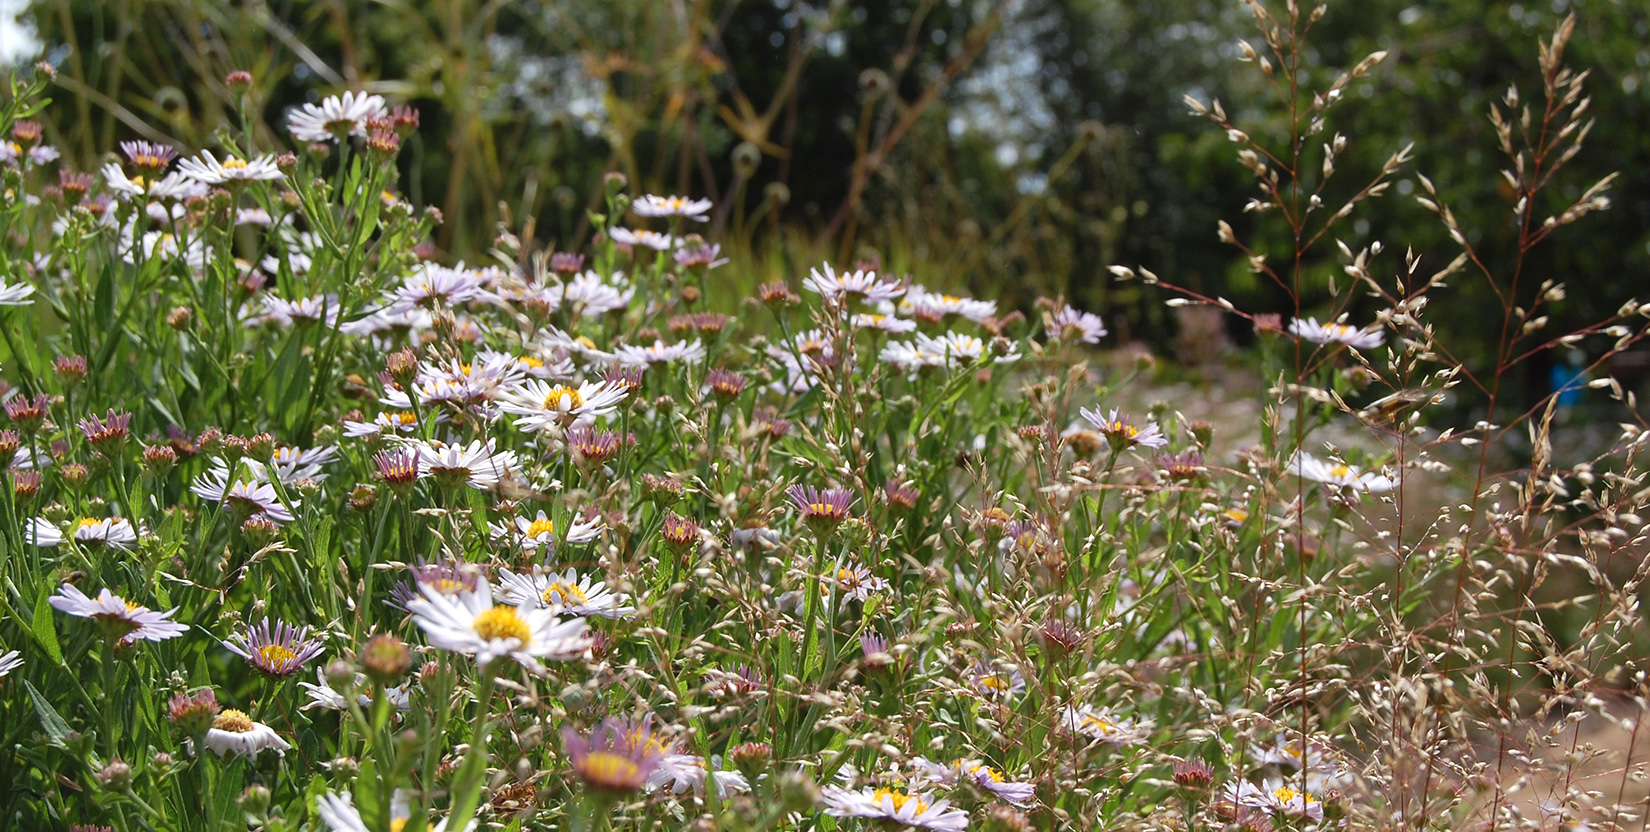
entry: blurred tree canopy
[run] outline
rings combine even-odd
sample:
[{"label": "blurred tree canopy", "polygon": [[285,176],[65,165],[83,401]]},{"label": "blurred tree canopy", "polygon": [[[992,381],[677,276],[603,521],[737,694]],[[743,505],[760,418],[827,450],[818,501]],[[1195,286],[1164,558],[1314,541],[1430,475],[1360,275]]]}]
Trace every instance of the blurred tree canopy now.
[{"label": "blurred tree canopy", "polygon": [[[1242,209],[1254,186],[1225,137],[1187,114],[1181,97],[1219,98],[1249,134],[1263,138],[1284,128],[1271,92],[1235,63],[1240,38],[1256,39],[1249,13],[1237,0],[609,0],[377,0],[35,0],[28,13],[62,78],[49,129],[70,160],[90,170],[118,138],[145,137],[201,148],[237,111],[222,76],[234,68],[252,71],[257,129],[283,145],[285,109],[343,89],[366,89],[418,107],[424,122],[408,169],[409,197],[445,211],[439,245],[455,256],[479,256],[506,206],[513,226],[533,217],[541,241],[578,246],[603,173],[622,170],[641,191],[694,193],[718,201],[714,223],[733,255],[765,277],[871,253],[922,281],[966,286],[1023,304],[1046,292],[1107,314],[1121,335],[1165,346],[1174,328],[1153,290],[1106,280],[1104,266],[1127,262],[1253,311],[1294,311],[1213,233],[1221,217],[1264,251],[1283,229]],[[1342,187],[1355,188],[1405,143],[1494,268],[1510,263],[1516,238],[1488,107],[1518,83],[1526,100],[1540,95],[1535,45],[1565,13],[1579,16],[1571,62],[1591,70],[1593,128],[1585,150],[1535,215],[1553,214],[1604,174],[1619,171],[1611,210],[1566,230],[1534,256],[1534,270],[1573,289],[1554,312],[1554,329],[1602,318],[1643,285],[1650,259],[1650,32],[1650,8],[1638,0],[1363,0],[1334,3],[1311,39],[1310,72],[1321,82],[1378,49],[1389,57],[1355,87],[1328,127],[1349,137]],[[1439,267],[1457,253],[1442,227],[1410,197],[1416,186],[1407,172],[1390,194],[1359,213],[1347,245],[1383,240],[1395,275],[1407,247]],[[1305,313],[1327,300],[1340,264],[1329,246],[1309,267]],[[1448,324],[1488,344],[1499,322],[1459,313]],[[1451,290],[1466,311],[1489,296],[1489,287],[1464,275]]]}]

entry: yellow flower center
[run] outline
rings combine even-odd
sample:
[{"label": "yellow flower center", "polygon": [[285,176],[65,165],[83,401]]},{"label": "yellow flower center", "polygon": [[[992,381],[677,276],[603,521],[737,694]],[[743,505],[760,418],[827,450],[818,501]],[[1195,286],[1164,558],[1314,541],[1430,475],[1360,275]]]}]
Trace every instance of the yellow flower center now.
[{"label": "yellow flower center", "polygon": [[402,832],[408,823],[409,822],[409,818],[396,818],[391,820],[390,825],[390,832]]},{"label": "yellow flower center", "polygon": [[518,364],[523,367],[529,369],[538,369],[544,366],[543,362],[535,357],[528,356],[524,356],[518,359]]},{"label": "yellow flower center", "polygon": [[435,589],[438,593],[448,595],[456,594],[462,591],[466,588],[464,582],[458,579],[446,578],[439,578],[426,582],[426,585]]},{"label": "yellow flower center", "polygon": [[541,598],[546,604],[556,603],[557,596],[563,604],[573,605],[586,603],[588,599],[585,593],[576,585],[557,581],[550,584],[541,594]]},{"label": "yellow flower center", "polygon": [[1003,782],[1003,775],[991,767],[980,765],[970,768],[970,774],[979,774],[984,773],[992,782],[997,783]]},{"label": "yellow flower center", "polygon": [[131,183],[140,189],[146,189],[147,184],[143,176],[139,175],[131,178]]},{"label": "yellow flower center", "polygon": [[575,767],[582,778],[595,787],[616,790],[627,790],[636,788],[640,783],[640,769],[636,762],[622,755],[607,751],[593,751],[586,755]]},{"label": "yellow flower center", "polygon": [[1237,523],[1243,523],[1248,519],[1249,513],[1242,509],[1233,508],[1229,509],[1224,512],[1225,516]]},{"label": "yellow flower center", "polygon": [[235,169],[245,169],[249,166],[246,161],[236,158],[231,157],[226,159],[221,166],[224,170]]},{"label": "yellow flower center", "polygon": [[89,517],[82,517],[78,522],[77,529],[83,529],[95,527],[101,522],[97,519]]},{"label": "yellow flower center", "polygon": [[218,730],[235,733],[250,733],[253,729],[253,721],[245,712],[234,709],[226,709],[214,718],[213,728]]},{"label": "yellow flower center", "polygon": [[1337,478],[1340,478],[1349,476],[1351,472],[1349,466],[1345,465],[1335,465],[1330,470],[1331,475]]},{"label": "yellow flower center", "polygon": [[500,640],[515,639],[523,646],[531,641],[531,630],[513,606],[496,605],[474,617],[473,626],[475,632],[485,640]]},{"label": "yellow flower center", "polygon": [[555,530],[554,523],[548,519],[537,519],[530,523],[525,533],[527,537],[534,538],[553,536]]},{"label": "yellow flower center", "polygon": [[1085,716],[1081,722],[1081,726],[1085,729],[1091,730],[1103,733],[1109,733],[1116,729],[1115,724],[1108,720],[1099,717],[1091,716]]},{"label": "yellow flower center", "polygon": [[593,340],[586,336],[580,336],[574,339],[574,342],[587,349],[591,350],[595,350],[596,346]]},{"label": "yellow flower center", "polygon": [[258,656],[265,665],[272,667],[279,667],[295,659],[297,654],[287,647],[280,645],[268,645],[258,649]]},{"label": "yellow flower center", "polygon": [[999,675],[991,675],[980,678],[979,682],[980,686],[985,689],[991,691],[1004,691],[1009,689],[1011,685],[1010,681],[1004,677]]},{"label": "yellow flower center", "polygon": [[560,411],[574,411],[584,406],[585,400],[578,390],[564,385],[558,385],[550,389],[544,400],[544,408]]},{"label": "yellow flower center", "polygon": [[416,418],[415,414],[409,411],[401,411],[390,417],[402,426],[411,426],[416,424]]},{"label": "yellow flower center", "polygon": [[1308,805],[1316,801],[1310,794],[1303,792],[1299,792],[1288,786],[1282,786],[1274,790],[1273,795],[1279,804],[1287,804],[1299,798],[1303,805]]},{"label": "yellow flower center", "polygon": [[915,814],[920,814],[927,810],[927,806],[918,796],[901,791],[888,788],[880,788],[874,793],[873,800],[880,804],[885,796],[891,800],[894,811],[900,811],[908,803],[915,803]]}]

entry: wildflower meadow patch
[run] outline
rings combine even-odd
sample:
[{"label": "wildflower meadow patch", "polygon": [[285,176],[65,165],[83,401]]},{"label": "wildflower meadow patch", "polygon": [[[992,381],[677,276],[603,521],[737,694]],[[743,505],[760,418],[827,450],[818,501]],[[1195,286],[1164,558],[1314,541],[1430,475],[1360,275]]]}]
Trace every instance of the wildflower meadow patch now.
[{"label": "wildflower meadow patch", "polygon": [[[1634,395],[1604,371],[1646,337],[1650,305],[1631,304],[1579,331],[1547,333],[1545,311],[1586,287],[1487,266],[1414,152],[1397,147],[1373,180],[1342,186],[1337,104],[1385,55],[1369,54],[1321,89],[1294,86],[1308,34],[1324,12],[1289,5],[1283,17],[1251,4],[1263,44],[1242,56],[1279,96],[1244,106],[1286,126],[1283,145],[1253,139],[1220,101],[1187,97],[1187,110],[1230,139],[1253,182],[1253,237],[1224,222],[1209,231],[1297,301],[1287,309],[1244,310],[1136,262],[1095,271],[1252,328],[1253,407],[1244,419],[1200,420],[1198,395],[1166,397],[1149,361],[1117,360],[1116,323],[1055,297],[1021,309],[862,263],[815,258],[788,271],[722,252],[709,199],[640,193],[615,173],[591,199],[592,238],[548,246],[526,225],[501,224],[484,262],[445,259],[426,244],[445,217],[402,193],[398,161],[421,127],[417,109],[352,89],[291,111],[280,137],[224,130],[212,148],[120,141],[95,176],[68,169],[34,120],[49,105],[53,68],[16,72],[0,104],[0,360],[6,424],[0,431],[0,828],[189,832],[240,829],[408,832],[430,829],[1024,830],[1611,829],[1644,825],[1644,650],[1644,431]],[[1522,256],[1609,203],[1610,182],[1568,183],[1565,169],[1588,132],[1585,74],[1565,68],[1568,22],[1541,44],[1537,96],[1510,91],[1491,113]],[[1554,441],[1562,390],[1523,411],[1503,397],[1503,380],[1534,354],[1568,350],[1584,356],[1584,389],[1631,416],[1594,447]],[[1341,230],[1403,170],[1422,184],[1411,197],[1458,245],[1436,264],[1391,241],[1349,245]],[[1503,330],[1491,372],[1473,371],[1451,351],[1450,316],[1494,315]],[[1333,305],[1301,309],[1302,270],[1327,258],[1340,269]],[[1452,309],[1451,283],[1487,281],[1499,307]]]}]

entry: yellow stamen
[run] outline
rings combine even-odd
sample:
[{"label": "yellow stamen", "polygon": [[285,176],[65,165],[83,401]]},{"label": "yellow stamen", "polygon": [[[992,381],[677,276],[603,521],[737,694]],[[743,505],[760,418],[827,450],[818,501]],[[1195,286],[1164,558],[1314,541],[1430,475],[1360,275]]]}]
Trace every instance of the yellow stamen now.
[{"label": "yellow stamen", "polygon": [[584,406],[585,400],[577,389],[563,385],[557,385],[550,389],[544,400],[543,406],[548,409],[560,411],[571,411],[576,410]]},{"label": "yellow stamen", "polygon": [[226,709],[216,716],[213,723],[213,728],[218,730],[235,733],[250,733],[253,729],[253,722],[245,712],[234,709]]},{"label": "yellow stamen", "polygon": [[249,166],[246,161],[236,158],[231,157],[224,160],[221,166],[224,170],[237,169],[245,169]]},{"label": "yellow stamen", "polygon": [[287,647],[280,645],[269,645],[258,649],[258,656],[263,664],[270,667],[280,667],[296,658],[296,653]]},{"label": "yellow stamen", "polygon": [[640,780],[640,769],[636,762],[622,755],[606,751],[592,751],[576,764],[576,769],[580,776],[594,787],[615,790],[627,790],[637,788]]},{"label": "yellow stamen", "polygon": [[920,814],[927,810],[927,806],[919,796],[888,788],[878,788],[872,799],[880,804],[885,797],[890,799],[894,811],[898,812],[908,803],[915,803],[915,814]]},{"label": "yellow stamen", "polygon": [[548,604],[556,603],[559,596],[560,603],[570,605],[581,605],[587,603],[588,599],[584,592],[576,585],[557,581],[550,584],[541,595],[541,599]]},{"label": "yellow stamen", "polygon": [[555,529],[553,522],[547,519],[537,519],[530,523],[525,533],[527,537],[534,538],[553,536]]},{"label": "yellow stamen", "polygon": [[515,639],[523,646],[531,641],[531,630],[514,607],[497,605],[475,616],[472,626],[475,632],[483,638],[489,640],[498,640]]}]

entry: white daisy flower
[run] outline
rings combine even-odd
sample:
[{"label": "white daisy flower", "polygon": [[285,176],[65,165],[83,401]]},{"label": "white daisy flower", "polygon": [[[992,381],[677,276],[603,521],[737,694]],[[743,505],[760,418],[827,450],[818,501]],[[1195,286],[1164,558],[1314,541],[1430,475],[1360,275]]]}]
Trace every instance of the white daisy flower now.
[{"label": "white daisy flower", "polygon": [[610,592],[602,581],[592,581],[590,576],[580,577],[575,569],[570,568],[559,574],[552,570],[546,572],[536,568],[528,575],[519,575],[506,568],[500,570],[499,596],[503,601],[520,606],[543,607],[558,615],[595,616],[616,619],[633,615],[637,608],[625,604],[629,596]]},{"label": "white daisy flower", "polygon": [[284,751],[292,748],[271,727],[253,720],[245,712],[227,708],[215,717],[212,728],[208,730],[204,738],[205,745],[221,757],[232,753],[252,757],[267,749],[274,749],[278,755],[284,756]]},{"label": "white daisy flower", "polygon": [[202,150],[198,157],[179,161],[179,173],[206,185],[221,185],[240,182],[265,181],[284,179],[285,175],[276,166],[273,155],[269,154],[250,161],[227,155],[221,164],[209,150]]},{"label": "white daisy flower", "polygon": [[933,762],[919,756],[911,761],[914,770],[913,781],[921,785],[939,786],[951,788],[965,782],[970,782],[1016,806],[1025,807],[1035,803],[1035,785],[1028,783],[1007,781],[1001,772],[986,765],[982,761],[966,759],[957,761],[948,766]]},{"label": "white daisy flower", "polygon": [[428,307],[439,301],[446,305],[451,306],[478,300],[493,303],[500,302],[498,296],[485,290],[483,277],[460,266],[452,268],[423,262],[413,274],[404,279],[402,287],[397,290],[387,312],[403,314],[419,307]]},{"label": "white daisy flower", "polygon": [[982,663],[977,663],[967,670],[966,679],[970,688],[981,697],[1001,701],[1013,701],[1026,691],[1026,683],[1019,669],[1012,666],[996,667]]},{"label": "white daisy flower", "polygon": [[1388,477],[1371,472],[1365,472],[1356,466],[1340,463],[1327,462],[1307,453],[1298,451],[1289,464],[1289,470],[1305,479],[1323,483],[1339,490],[1355,494],[1362,493],[1382,493],[1392,490],[1396,485],[1395,481]]},{"label": "white daisy flower", "polygon": [[340,96],[329,96],[317,104],[307,103],[288,114],[288,129],[296,140],[307,143],[335,141],[344,136],[366,137],[368,119],[386,114],[385,102],[381,96],[349,91]]},{"label": "white daisy flower", "polygon": [[977,323],[996,314],[997,307],[995,301],[983,301],[951,295],[929,292],[923,287],[913,285],[900,304],[900,310],[924,321],[937,322],[950,315],[955,315]]},{"label": "white daisy flower", "polygon": [[576,424],[592,424],[597,418],[611,414],[628,395],[628,386],[612,385],[604,381],[589,381],[576,385],[554,384],[531,378],[501,397],[499,408],[505,412],[518,416],[516,423],[519,428],[539,432],[550,431]]},{"label": "white daisy flower", "polygon": [[[841,598],[848,600],[857,600],[863,602],[876,593],[888,590],[890,586],[888,581],[873,574],[870,569],[862,565],[848,564],[836,570],[834,577],[836,586]],[[821,586],[822,593],[828,594],[831,588],[827,583]]]},{"label": "white daisy flower", "polygon": [[43,517],[30,518],[29,523],[24,532],[24,540],[34,546],[45,548],[54,548],[63,541],[63,534],[56,524]]},{"label": "white daisy flower", "polygon": [[[299,707],[301,711],[316,708],[340,711],[347,709],[348,705],[347,700],[327,682],[325,668],[316,668],[317,685],[304,682],[297,683],[306,693],[308,701]],[[410,708],[410,684],[404,684],[384,689],[386,697],[399,712],[407,712]],[[367,677],[361,673],[356,673],[354,679],[354,689],[369,690]],[[364,708],[371,704],[371,696],[366,693],[360,693],[357,697],[358,704]]]},{"label": "white daisy flower", "polygon": [[661,217],[682,216],[702,223],[708,220],[708,212],[714,203],[707,199],[694,200],[686,197],[674,196],[664,197],[653,195],[643,195],[632,204],[632,211],[642,217]]},{"label": "white daisy flower", "polygon": [[670,235],[645,229],[634,230],[618,227],[614,227],[608,230],[611,237],[615,243],[632,246],[640,246],[660,251],[666,251],[676,246],[680,241]]},{"label": "white daisy flower", "polygon": [[615,351],[615,356],[618,362],[626,366],[645,367],[660,363],[693,362],[702,360],[707,354],[700,339],[695,339],[690,342],[682,342],[666,345],[660,340],[655,340],[651,346],[641,347],[627,345],[618,347]]},{"label": "white daisy flower", "polygon": [[913,793],[891,788],[868,788],[852,790],[832,785],[821,789],[825,814],[835,817],[853,817],[889,821],[902,826],[936,830],[940,832],[961,832],[967,828],[969,816],[967,812],[950,808],[949,800],[936,800],[928,793]]},{"label": "white daisy flower", "polygon": [[92,619],[120,634],[120,644],[130,644],[140,640],[159,641],[183,635],[189,626],[169,620],[177,608],[166,612],[158,612],[125,600],[104,588],[96,598],[87,597],[79,588],[65,583],[48,601],[53,608],[68,615]]},{"label": "white daisy flower", "polygon": [[[282,501],[271,483],[238,481],[231,483],[227,469],[215,468],[196,476],[189,489],[202,499],[215,504],[226,504],[239,512],[244,512],[249,515],[261,515],[276,523],[290,522],[296,518]],[[301,503],[294,499],[291,504],[294,509]]]},{"label": "white daisy flower", "polygon": [[1300,783],[1290,784],[1279,778],[1267,778],[1259,789],[1245,790],[1237,800],[1238,804],[1261,809],[1269,814],[1307,818],[1317,822],[1323,819],[1323,806],[1317,797],[1299,788]]},{"label": "white daisy flower", "polygon": [[[552,310],[567,308],[579,317],[593,318],[628,307],[634,298],[635,287],[622,287],[609,284],[593,271],[584,271],[563,285],[547,287],[547,296],[552,302]],[[623,277],[616,273],[615,279]]]},{"label": "white daisy flower", "polygon": [[[317,802],[317,810],[321,820],[331,832],[377,832],[368,827],[353,804],[351,793],[329,793],[321,795]],[[389,825],[392,830],[399,830],[405,827],[411,816],[410,804],[406,794],[398,789],[393,793],[389,810]],[[428,827],[431,832],[446,832],[448,818],[444,817]],[[472,832],[477,828],[478,820],[471,820],[464,832]]]},{"label": "white daisy flower", "polygon": [[515,539],[524,550],[531,551],[541,547],[553,547],[558,540],[564,540],[569,543],[582,544],[596,539],[607,526],[598,518],[583,520],[575,516],[563,534],[558,536],[553,521],[541,510],[534,519],[519,516],[504,524],[489,524],[495,539]]},{"label": "white daisy flower", "polygon": [[923,343],[894,341],[886,344],[879,354],[880,360],[909,375],[927,368],[944,366],[946,362],[946,355],[930,351]]},{"label": "white daisy flower", "polygon": [[549,608],[494,604],[490,585],[482,581],[475,589],[449,596],[427,586],[420,586],[421,596],[408,602],[406,607],[434,647],[474,656],[478,664],[484,666],[499,658],[511,658],[533,672],[542,670],[541,659],[568,660],[579,657],[592,643],[582,617],[561,621]]},{"label": "white daisy flower", "polygon": [[546,326],[538,332],[534,346],[541,351],[564,352],[577,357],[588,366],[600,366],[609,365],[617,360],[614,353],[600,350],[588,336],[575,337],[553,326]]},{"label": "white daisy flower", "polygon": [[343,435],[352,438],[375,436],[383,432],[410,434],[417,430],[417,418],[411,410],[387,411],[378,413],[371,422],[362,422],[347,420],[343,421]]},{"label": "white daisy flower", "polygon": [[434,477],[439,481],[451,484],[466,484],[473,488],[484,489],[494,487],[504,475],[518,463],[516,453],[509,451],[497,452],[492,438],[484,443],[480,440],[473,440],[466,446],[435,441],[422,441],[411,443],[419,455],[419,477]]},{"label": "white daisy flower", "polygon": [[1100,316],[1092,313],[1079,311],[1067,304],[1051,317],[1048,331],[1051,336],[1064,337],[1069,333],[1083,343],[1092,344],[1098,343],[1108,332]]},{"label": "white daisy flower", "polygon": [[[947,366],[955,367],[973,364],[987,354],[989,346],[986,341],[978,337],[962,333],[950,332],[936,339],[920,333],[915,336],[918,345],[924,353],[942,355]],[[995,357],[994,362],[998,364],[1013,363],[1021,358],[1016,351],[1009,354]]]},{"label": "white daisy flower", "polygon": [[358,318],[341,324],[339,330],[342,334],[355,335],[379,335],[385,333],[397,333],[404,334],[415,331],[423,332],[429,328],[434,318],[428,310],[416,308],[393,312],[386,308],[373,310]]},{"label": "white daisy flower", "polygon": [[131,522],[124,517],[116,517],[99,519],[82,517],[73,526],[71,534],[75,541],[84,545],[106,545],[118,549],[130,549],[137,541],[137,534]]},{"label": "white daisy flower", "polygon": [[26,306],[32,304],[32,296],[35,291],[35,286],[25,283],[9,284],[0,278],[0,306]]},{"label": "white daisy flower", "polygon": [[856,296],[869,303],[891,301],[905,294],[907,290],[905,284],[881,280],[875,271],[860,271],[836,273],[829,263],[822,263],[823,273],[818,269],[810,269],[810,276],[802,281],[803,287],[820,295],[827,300],[835,302],[849,296]]},{"label": "white daisy flower", "polygon": [[857,313],[851,319],[853,326],[862,329],[874,329],[891,333],[907,333],[915,330],[917,326],[916,322],[887,315],[867,313]]},{"label": "white daisy flower", "polygon": [[1145,741],[1151,724],[1144,722],[1138,723],[1115,716],[1109,709],[1084,706],[1068,706],[1063,715],[1062,724],[1068,731],[1115,745],[1134,745]]},{"label": "white daisy flower", "polygon": [[283,327],[289,327],[297,323],[316,323],[324,321],[328,327],[332,327],[337,325],[341,311],[337,294],[323,294],[290,301],[266,295],[263,299],[265,311],[264,321],[277,324]]},{"label": "white daisy flower", "polygon": [[[129,520],[120,517],[102,518],[82,517],[71,524],[68,535],[78,543],[88,546],[107,545],[115,549],[128,550],[137,542],[138,536]],[[64,532],[55,524],[44,518],[31,518],[28,528],[25,531],[25,539],[33,545],[44,548],[51,548],[60,544],[65,538]]]},{"label": "white daisy flower", "polygon": [[1304,322],[1298,319],[1291,321],[1287,330],[1293,335],[1311,342],[1321,344],[1344,344],[1357,349],[1369,349],[1380,346],[1384,341],[1384,336],[1377,330],[1358,329],[1342,323],[1321,324],[1314,318],[1308,318]]},{"label": "white daisy flower", "polygon": [[268,228],[274,224],[274,220],[267,210],[257,207],[237,208],[235,224],[238,226],[243,225],[249,225]]},{"label": "white daisy flower", "polygon": [[694,794],[703,794],[706,778],[710,779],[714,784],[719,798],[724,799],[734,794],[748,793],[751,789],[748,780],[739,772],[727,770],[711,771],[704,758],[695,755],[666,752],[648,777],[645,786],[648,791],[662,790],[674,795],[684,794],[691,790]]},{"label": "white daisy flower", "polygon": [[19,667],[23,664],[18,651],[14,650],[0,655],[0,678],[3,678]]}]

